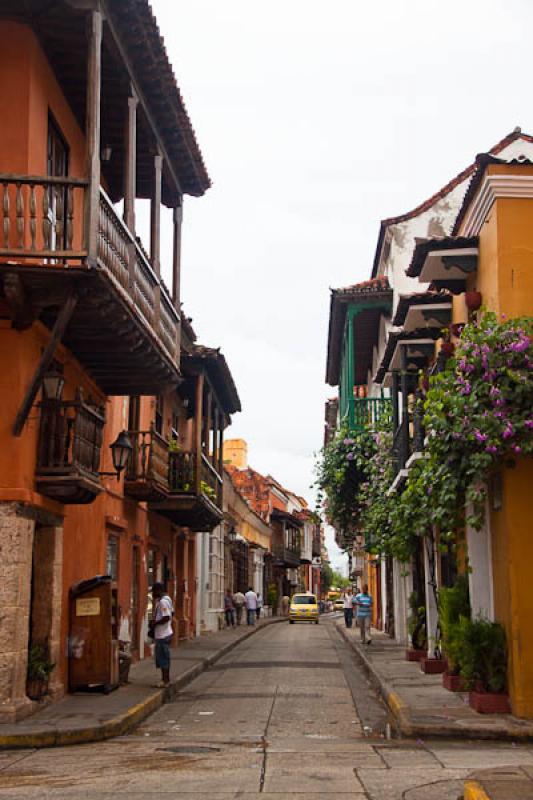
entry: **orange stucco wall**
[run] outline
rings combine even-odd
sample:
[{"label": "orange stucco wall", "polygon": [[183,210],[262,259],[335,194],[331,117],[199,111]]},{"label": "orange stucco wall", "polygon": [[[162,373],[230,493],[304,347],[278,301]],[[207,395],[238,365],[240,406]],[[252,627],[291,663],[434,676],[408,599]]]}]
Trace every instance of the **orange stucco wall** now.
[{"label": "orange stucco wall", "polygon": [[[47,137],[49,114],[53,117],[69,148],[69,176],[79,178],[86,177],[86,157],[85,138],[55,78],[51,68],[33,32],[26,26],[14,22],[0,21],[0,28],[0,114],[0,172],[15,174],[46,176],[47,172]],[[83,197],[81,191],[74,191],[74,212],[75,228],[74,249],[81,247],[81,224],[83,205]],[[40,208],[42,194],[38,192],[37,204]],[[11,198],[12,215],[14,213],[14,194]],[[41,230],[38,224],[38,242],[41,242]],[[28,208],[28,195],[25,189],[25,203]],[[14,224],[11,233],[14,237]]]},{"label": "orange stucco wall", "polygon": [[[2,445],[0,464],[0,501],[18,500],[52,512],[64,520],[62,582],[63,602],[61,622],[62,658],[58,670],[65,684],[67,680],[68,594],[73,583],[105,572],[107,539],[110,534],[116,536],[119,542],[118,597],[124,631],[131,622],[131,588],[133,548],[138,546],[140,558],[139,601],[139,640],[132,645],[144,656],[143,620],[148,602],[147,553],[150,548],[156,552],[156,563],[161,564],[166,555],[169,569],[169,590],[174,593],[177,573],[187,585],[189,597],[194,598],[194,540],[190,544],[186,566],[176,562],[175,532],[167,519],[148,512],[146,506],[123,496],[123,482],[110,478],[103,479],[104,492],[89,506],[64,506],[35,493],[35,472],[39,426],[39,410],[35,405],[19,439],[12,436],[11,428],[25,391],[32,378],[42,351],[49,338],[49,332],[40,322],[23,332],[13,331],[9,319],[0,319],[0,393],[3,413],[0,417],[0,441]],[[45,176],[47,171],[47,139],[49,115],[53,117],[68,146],[70,177],[85,177],[85,138],[59,86],[35,35],[28,27],[4,20],[0,24],[0,120],[0,172]],[[128,424],[129,398],[106,398],[67,350],[60,346],[55,357],[63,364],[66,381],[63,398],[72,400],[78,387],[82,387],[86,397],[105,405],[106,422],[100,467],[102,471],[112,471],[110,444]],[[147,397],[141,399],[140,428],[148,431],[155,412],[155,399]],[[164,408],[164,431],[166,436],[172,421],[172,397],[169,391]],[[192,443],[192,421],[181,420],[181,432],[188,443]],[[74,194],[76,221],[82,218],[82,194]],[[77,227],[74,245],[81,244],[81,226]],[[12,231],[14,236],[14,193],[12,199]]]}]

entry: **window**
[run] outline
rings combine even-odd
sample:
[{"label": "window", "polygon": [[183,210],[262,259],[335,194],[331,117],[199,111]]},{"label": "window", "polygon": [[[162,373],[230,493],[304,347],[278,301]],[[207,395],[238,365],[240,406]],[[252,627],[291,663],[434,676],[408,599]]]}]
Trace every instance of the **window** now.
[{"label": "window", "polygon": [[155,431],[161,435],[163,434],[163,398],[160,394],[156,399],[155,424]]},{"label": "window", "polygon": [[115,583],[118,579],[119,545],[119,538],[113,535],[109,535],[107,540],[106,559],[106,574],[110,576]]}]

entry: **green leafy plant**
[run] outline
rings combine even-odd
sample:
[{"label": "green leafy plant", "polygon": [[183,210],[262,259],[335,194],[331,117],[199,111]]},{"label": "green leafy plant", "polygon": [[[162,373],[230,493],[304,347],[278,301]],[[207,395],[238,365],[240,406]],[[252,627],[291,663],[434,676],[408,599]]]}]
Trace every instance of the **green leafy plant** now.
[{"label": "green leafy plant", "polygon": [[462,618],[470,619],[470,609],[468,576],[458,576],[454,587],[442,587],[439,591],[439,619],[442,649],[448,660],[448,671],[452,674],[458,674],[460,666],[459,662],[460,656],[460,622]]},{"label": "green leafy plant", "polygon": [[45,645],[39,644],[32,644],[29,649],[28,657],[27,680],[33,681],[47,682],[51,673],[55,667],[54,663],[49,660],[48,649]]},{"label": "green leafy plant", "polygon": [[361,508],[359,493],[361,484],[366,480],[368,465],[375,452],[375,443],[369,431],[350,432],[347,427],[343,426],[332,441],[322,450],[316,465],[318,496],[318,503],[323,505],[327,521],[343,536],[343,546],[347,547],[358,526],[358,519]]},{"label": "green leafy plant", "polygon": [[267,595],[267,604],[273,609],[277,609],[278,599],[278,591],[277,587],[275,583],[268,584]]},{"label": "green leafy plant", "polygon": [[212,499],[216,499],[216,493],[215,489],[210,486],[206,481],[201,481],[200,488],[201,492],[209,498]]},{"label": "green leafy plant", "polygon": [[426,616],[426,610],[425,606],[420,604],[418,596],[416,592],[412,592],[409,598],[409,604],[410,612],[408,620],[408,630],[411,640],[413,648],[417,650],[422,650],[426,649],[427,643]]},{"label": "green leafy plant", "polygon": [[501,624],[481,619],[473,620],[461,617],[458,628],[457,652],[461,675],[470,689],[474,689],[479,686],[485,691],[495,693],[505,692],[507,685],[507,651],[505,630]]},{"label": "green leafy plant", "polygon": [[173,437],[171,437],[168,441],[168,451],[172,453],[176,453],[181,451],[181,446],[179,445],[178,440]]}]

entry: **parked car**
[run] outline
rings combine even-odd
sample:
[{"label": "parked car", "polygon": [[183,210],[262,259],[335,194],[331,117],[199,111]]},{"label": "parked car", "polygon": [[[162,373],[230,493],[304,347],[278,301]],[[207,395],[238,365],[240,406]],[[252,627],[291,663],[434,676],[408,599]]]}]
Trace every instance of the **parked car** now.
[{"label": "parked car", "polygon": [[317,599],[315,595],[308,593],[294,594],[290,602],[289,616],[289,622],[292,624],[297,621],[304,621],[313,622],[319,625],[319,611]]},{"label": "parked car", "polygon": [[334,611],[343,611],[344,607],[344,602],[342,598],[339,598],[334,601]]}]

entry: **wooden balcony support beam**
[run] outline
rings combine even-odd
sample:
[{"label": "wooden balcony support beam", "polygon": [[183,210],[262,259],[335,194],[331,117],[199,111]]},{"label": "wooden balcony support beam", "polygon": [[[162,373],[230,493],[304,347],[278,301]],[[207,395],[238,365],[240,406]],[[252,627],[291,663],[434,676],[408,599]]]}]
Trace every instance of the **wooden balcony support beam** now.
[{"label": "wooden balcony support beam", "polygon": [[17,414],[12,430],[14,437],[19,437],[32,407],[45,375],[50,366],[56,351],[57,347],[61,340],[78,302],[78,295],[73,290],[65,300],[53,327],[50,338],[43,352],[36,370]]},{"label": "wooden balcony support beam", "polygon": [[86,132],[88,188],[85,194],[85,247],[87,251],[89,265],[96,266],[98,249],[98,235],[100,192],[100,139],[101,115],[102,38],[103,18],[101,10],[93,10],[89,13],[88,30],[87,89],[86,110]]}]

